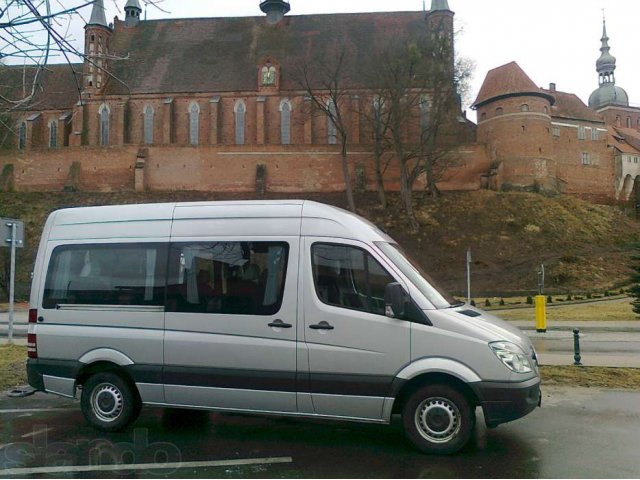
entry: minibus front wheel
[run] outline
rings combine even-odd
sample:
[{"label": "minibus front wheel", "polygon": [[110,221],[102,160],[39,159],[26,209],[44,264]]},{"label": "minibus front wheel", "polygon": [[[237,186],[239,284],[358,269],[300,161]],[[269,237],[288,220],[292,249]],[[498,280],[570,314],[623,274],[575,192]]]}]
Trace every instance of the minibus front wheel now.
[{"label": "minibus front wheel", "polygon": [[112,432],[121,430],[133,422],[137,417],[141,408],[140,400],[135,390],[126,380],[116,373],[110,372],[103,372],[92,375],[84,384],[81,397],[81,408],[86,420],[95,428],[103,431]]},{"label": "minibus front wheel", "polygon": [[415,446],[425,453],[445,455],[455,453],[465,446],[472,434],[475,423],[475,412],[466,397],[458,390],[452,386],[435,384],[424,386],[413,393],[406,403],[402,415],[404,429],[408,437]]}]

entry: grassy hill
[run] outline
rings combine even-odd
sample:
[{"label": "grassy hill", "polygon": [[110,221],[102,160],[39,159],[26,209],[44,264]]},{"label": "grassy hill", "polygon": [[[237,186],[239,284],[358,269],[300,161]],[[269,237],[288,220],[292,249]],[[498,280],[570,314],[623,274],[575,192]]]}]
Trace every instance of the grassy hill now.
[{"label": "grassy hill", "polygon": [[[445,289],[461,295],[466,291],[465,268],[465,251],[471,247],[474,262],[472,274],[474,294],[478,296],[504,296],[534,292],[537,287],[536,269],[544,262],[547,273],[547,290],[556,293],[594,293],[619,287],[627,282],[629,258],[635,243],[640,241],[640,224],[614,207],[600,206],[567,196],[547,197],[532,193],[503,193],[481,191],[465,193],[448,193],[437,201],[426,198],[417,201],[417,216],[422,226],[419,232],[411,233],[396,196],[391,195],[391,206],[385,211],[379,207],[373,194],[359,195],[357,199],[358,212],[383,228],[410,252]],[[191,192],[114,193],[0,193],[0,216],[20,218],[26,221],[27,248],[18,253],[18,296],[24,298],[28,293],[29,276],[43,225],[49,212],[59,208],[95,205],[253,198],[249,195]],[[266,198],[301,197],[345,207],[343,194],[272,195]],[[2,249],[0,258],[6,261],[8,249]]]}]

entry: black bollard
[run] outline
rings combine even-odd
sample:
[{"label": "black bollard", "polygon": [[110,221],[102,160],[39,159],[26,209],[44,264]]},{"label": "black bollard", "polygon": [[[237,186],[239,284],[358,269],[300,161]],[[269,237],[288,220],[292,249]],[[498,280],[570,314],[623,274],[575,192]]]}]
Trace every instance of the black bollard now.
[{"label": "black bollard", "polygon": [[579,333],[580,333],[579,329],[575,329],[573,330],[574,338],[574,365],[578,366],[582,365],[581,361],[580,346],[580,340]]}]

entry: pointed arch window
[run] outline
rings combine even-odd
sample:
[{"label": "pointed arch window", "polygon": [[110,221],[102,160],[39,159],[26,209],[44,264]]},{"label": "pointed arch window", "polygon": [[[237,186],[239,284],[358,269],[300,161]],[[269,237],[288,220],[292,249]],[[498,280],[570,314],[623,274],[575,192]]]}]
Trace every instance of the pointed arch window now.
[{"label": "pointed arch window", "polygon": [[530,110],[530,108],[528,104],[522,104],[521,107],[521,111],[524,112],[529,112]]},{"label": "pointed arch window", "polygon": [[420,125],[423,132],[429,128],[430,120],[430,106],[428,97],[425,95],[423,95],[420,100]]},{"label": "pointed arch window", "polygon": [[21,150],[26,148],[27,134],[27,126],[26,122],[22,121],[20,125],[19,130],[18,144],[18,148]]},{"label": "pointed arch window", "polygon": [[240,100],[236,102],[234,110],[235,116],[235,140],[237,145],[245,145],[245,128],[246,106],[244,101]]},{"label": "pointed arch window", "polygon": [[378,95],[373,96],[373,106],[374,132],[376,142],[380,141],[382,136],[382,132],[383,126],[382,127],[383,118],[384,100]]},{"label": "pointed arch window", "polygon": [[189,137],[191,145],[195,146],[199,145],[199,133],[200,121],[199,123],[200,110],[199,103],[194,102],[190,105],[189,112]]},{"label": "pointed arch window", "polygon": [[154,140],[154,109],[151,105],[147,105],[144,110],[144,143],[147,145],[152,145]]},{"label": "pointed arch window", "polygon": [[328,110],[329,114],[327,116],[327,126],[328,140],[328,144],[332,145],[336,145],[338,143],[337,132],[337,127],[333,119],[336,117],[337,113],[336,105],[333,99],[329,99],[327,103]]},{"label": "pointed arch window", "polygon": [[99,110],[100,126],[100,146],[109,146],[110,126],[110,110],[107,104],[102,104]]},{"label": "pointed arch window", "polygon": [[291,144],[291,113],[292,109],[290,101],[287,99],[282,100],[280,105],[281,119],[281,142],[283,145],[287,145]]},{"label": "pointed arch window", "polygon": [[375,95],[373,98],[372,104],[373,104],[374,115],[376,118],[381,116],[382,110],[383,101],[379,95]]},{"label": "pointed arch window", "polygon": [[49,147],[52,148],[57,148],[58,144],[58,128],[57,121],[53,120],[49,122]]}]

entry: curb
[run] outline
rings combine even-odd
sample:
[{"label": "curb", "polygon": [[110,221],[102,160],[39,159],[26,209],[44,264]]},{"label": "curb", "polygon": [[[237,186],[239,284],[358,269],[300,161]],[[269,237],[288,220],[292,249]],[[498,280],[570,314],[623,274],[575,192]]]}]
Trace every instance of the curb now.
[{"label": "curb", "polygon": [[[548,328],[546,332],[573,332],[574,328],[578,328],[581,333],[587,332],[600,333],[640,333],[640,327],[608,327],[604,326],[584,327],[565,326],[559,327]],[[517,327],[525,333],[534,332],[544,334],[543,332],[537,332],[536,327]]]}]

